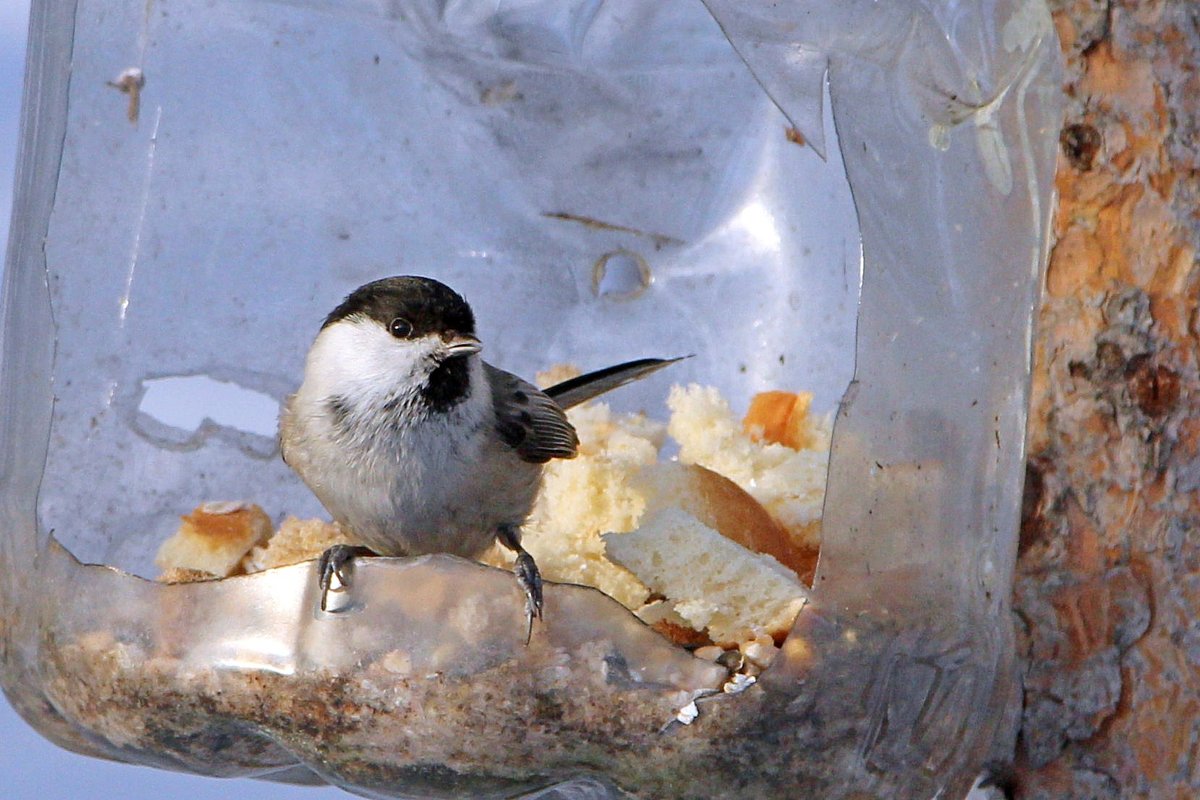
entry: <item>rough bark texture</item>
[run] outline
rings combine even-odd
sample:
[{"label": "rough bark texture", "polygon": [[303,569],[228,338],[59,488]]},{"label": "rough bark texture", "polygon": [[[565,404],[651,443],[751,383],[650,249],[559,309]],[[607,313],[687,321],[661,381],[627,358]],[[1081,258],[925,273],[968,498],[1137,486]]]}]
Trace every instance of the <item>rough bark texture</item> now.
[{"label": "rough bark texture", "polygon": [[1200,166],[1200,4],[1193,0],[1050,0],[1067,62],[1067,113],[1057,178],[1060,203],[1037,344],[1026,497],[1015,598],[1026,665],[1024,718],[1015,764],[1017,798],[1200,798],[1200,397],[1197,359]]}]

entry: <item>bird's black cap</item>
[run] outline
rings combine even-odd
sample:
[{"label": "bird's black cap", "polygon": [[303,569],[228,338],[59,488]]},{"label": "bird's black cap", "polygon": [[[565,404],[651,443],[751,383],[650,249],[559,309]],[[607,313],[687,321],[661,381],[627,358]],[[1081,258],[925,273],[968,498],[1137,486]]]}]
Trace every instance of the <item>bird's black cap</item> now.
[{"label": "bird's black cap", "polygon": [[430,278],[415,276],[394,276],[370,282],[356,289],[326,317],[321,329],[342,320],[358,316],[367,317],[386,327],[397,317],[403,317],[412,325],[414,336],[452,331],[462,334],[475,335],[475,323],[473,314],[468,304],[459,294],[440,282]]}]

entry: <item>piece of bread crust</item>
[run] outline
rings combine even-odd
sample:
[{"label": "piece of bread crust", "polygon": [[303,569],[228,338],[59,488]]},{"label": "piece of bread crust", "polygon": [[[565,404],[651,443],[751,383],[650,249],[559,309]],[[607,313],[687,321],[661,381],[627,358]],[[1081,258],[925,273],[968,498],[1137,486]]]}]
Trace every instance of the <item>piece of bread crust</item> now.
[{"label": "piece of bread crust", "polygon": [[174,568],[197,571],[220,577],[241,574],[240,562],[249,550],[267,539],[272,532],[271,520],[259,506],[251,503],[217,501],[203,504],[181,518],[182,524],[174,535],[162,543],[154,561],[164,572]]},{"label": "piece of bread crust", "polygon": [[166,584],[187,583],[215,580],[219,578],[219,576],[199,570],[180,567],[171,567],[162,572],[156,579],[158,582]]},{"label": "piece of bread crust", "polygon": [[808,420],[810,447],[801,450],[752,438],[715,388],[695,385],[672,387],[668,400],[671,416],[667,432],[680,444],[679,461],[701,465],[732,480],[762,504],[771,515],[786,527],[797,545],[813,550],[819,547],[820,520],[825,490],[831,422],[827,419]]},{"label": "piece of bread crust", "polygon": [[742,421],[743,429],[753,440],[783,445],[795,450],[811,449],[816,445],[818,436],[813,428],[809,413],[813,396],[810,392],[795,393],[782,391],[769,391],[756,394],[751,400],[750,406]]},{"label": "piece of bread crust", "polygon": [[654,600],[634,612],[642,621],[668,639],[679,645],[695,647],[712,646],[712,641],[704,631],[696,629],[676,612],[672,604],[666,600]]},{"label": "piece of bread crust", "polygon": [[677,462],[660,462],[643,469],[635,476],[632,485],[646,500],[645,516],[649,516],[671,507],[681,508],[702,523],[753,552],[769,555],[794,572],[806,585],[811,586],[819,551],[809,545],[796,542],[788,530],[771,516],[757,500],[731,480],[702,466],[681,464]]}]

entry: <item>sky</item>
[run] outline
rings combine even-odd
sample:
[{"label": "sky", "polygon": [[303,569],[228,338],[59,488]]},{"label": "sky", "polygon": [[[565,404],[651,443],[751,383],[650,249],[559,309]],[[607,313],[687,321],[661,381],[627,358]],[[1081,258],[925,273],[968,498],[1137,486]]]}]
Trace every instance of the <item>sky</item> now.
[{"label": "sky", "polygon": [[[75,755],[46,741],[22,720],[0,694],[0,788],[2,800],[86,800],[119,797],[125,800],[184,798],[191,800],[215,800],[219,798],[252,798],[256,800],[330,800],[352,796],[338,790],[288,786],[258,781],[204,778]],[[0,0],[0,253],[6,252],[12,197],[27,30],[28,0]]]}]

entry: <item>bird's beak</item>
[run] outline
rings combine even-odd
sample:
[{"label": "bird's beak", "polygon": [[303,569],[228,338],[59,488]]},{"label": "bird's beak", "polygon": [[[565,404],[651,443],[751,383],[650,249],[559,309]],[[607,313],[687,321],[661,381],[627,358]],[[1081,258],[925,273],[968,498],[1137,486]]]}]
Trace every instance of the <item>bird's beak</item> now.
[{"label": "bird's beak", "polygon": [[443,337],[445,358],[462,357],[478,353],[483,348],[479,339],[472,335],[453,333],[448,333]]}]

